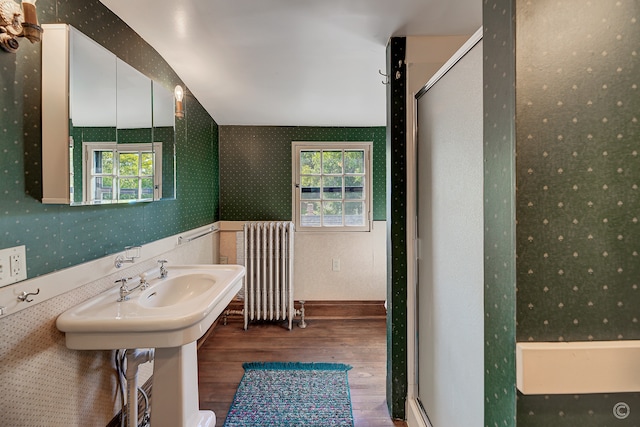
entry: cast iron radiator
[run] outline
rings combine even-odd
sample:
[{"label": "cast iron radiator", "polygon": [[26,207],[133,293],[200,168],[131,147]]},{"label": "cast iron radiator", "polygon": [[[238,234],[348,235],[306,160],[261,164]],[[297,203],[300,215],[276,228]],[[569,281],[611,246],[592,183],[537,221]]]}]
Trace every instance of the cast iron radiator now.
[{"label": "cast iron radiator", "polygon": [[296,313],[293,296],[293,268],[294,226],[293,222],[249,222],[244,224],[244,257],[246,270],[244,292],[244,329],[246,330],[250,321],[259,320],[271,321],[288,320],[288,328],[292,329],[292,321]]}]

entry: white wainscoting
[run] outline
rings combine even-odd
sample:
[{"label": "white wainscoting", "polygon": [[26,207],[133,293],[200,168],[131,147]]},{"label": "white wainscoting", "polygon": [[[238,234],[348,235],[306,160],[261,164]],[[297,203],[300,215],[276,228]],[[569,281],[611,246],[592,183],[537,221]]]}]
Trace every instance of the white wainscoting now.
[{"label": "white wainscoting", "polygon": [[[371,232],[295,232],[294,245],[294,299],[299,300],[324,301],[340,301],[359,300],[384,301],[386,297],[386,221],[374,221]],[[242,239],[237,239],[236,233],[241,230],[245,221],[222,221],[220,225],[221,233],[221,254],[230,264],[238,261],[237,246]],[[334,271],[334,260],[339,260],[339,271]]]}]

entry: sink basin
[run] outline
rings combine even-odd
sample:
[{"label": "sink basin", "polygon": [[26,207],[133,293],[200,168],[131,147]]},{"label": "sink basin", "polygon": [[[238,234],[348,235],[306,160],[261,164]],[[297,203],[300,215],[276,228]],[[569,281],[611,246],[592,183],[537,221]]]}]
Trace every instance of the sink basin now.
[{"label": "sink basin", "polygon": [[[168,267],[168,277],[150,279],[148,289],[131,291],[128,301],[117,302],[119,295],[118,286],[70,309],[59,316],[56,322],[58,329],[66,333],[66,344],[68,348],[84,350],[103,350],[129,348],[158,348],[177,347],[195,341],[203,335],[241,288],[244,267],[237,265],[187,265]],[[138,283],[130,281],[129,287],[133,289]]]},{"label": "sink basin", "polygon": [[141,306],[146,307],[165,307],[173,305],[190,303],[192,299],[197,298],[209,291],[216,284],[216,280],[212,275],[200,273],[194,274],[186,274],[176,277],[166,278],[155,286],[149,288],[142,292],[138,299]]}]

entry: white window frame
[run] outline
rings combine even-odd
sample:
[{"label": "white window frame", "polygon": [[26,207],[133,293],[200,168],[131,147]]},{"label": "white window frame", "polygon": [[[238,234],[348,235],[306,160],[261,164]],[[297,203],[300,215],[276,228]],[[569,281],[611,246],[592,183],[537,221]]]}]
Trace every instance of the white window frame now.
[{"label": "white window frame", "polygon": [[[135,143],[119,144],[115,142],[83,142],[82,146],[83,148],[83,202],[92,204],[113,203],[128,203],[136,201],[148,201],[161,199],[162,195],[162,143]],[[116,198],[105,201],[91,198],[95,193],[93,188],[92,157],[92,152],[96,150],[107,151],[114,151],[114,171],[112,175],[116,183],[120,177],[118,159],[118,154],[120,151],[125,152],[137,151],[141,153],[151,151],[153,154],[154,174],[153,172],[154,189],[152,198],[141,198],[129,200],[120,200]],[[119,187],[114,182],[113,195],[119,194]]]},{"label": "white window frame", "polygon": [[[292,141],[292,216],[297,231],[324,232],[369,232],[372,228],[372,164],[373,144],[371,141],[363,142],[343,142],[339,141],[331,142],[325,141],[321,142],[311,141]],[[304,150],[319,151],[324,150],[329,151],[344,150],[363,150],[365,155],[364,164],[364,186],[365,218],[364,225],[360,226],[348,226],[343,219],[343,226],[329,226],[321,224],[317,226],[302,226],[301,221],[300,154]],[[343,190],[342,195],[342,202],[350,200],[345,199],[345,193]],[[343,172],[343,176],[349,176]]]}]

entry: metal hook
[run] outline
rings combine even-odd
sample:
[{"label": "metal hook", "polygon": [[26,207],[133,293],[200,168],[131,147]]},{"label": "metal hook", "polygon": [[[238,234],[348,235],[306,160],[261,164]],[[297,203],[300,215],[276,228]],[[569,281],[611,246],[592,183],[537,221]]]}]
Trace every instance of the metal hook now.
[{"label": "metal hook", "polygon": [[379,69],[378,71],[380,75],[386,78],[386,80],[385,82],[383,79],[382,84],[387,85],[389,84],[389,75],[382,73],[383,72]]},{"label": "metal hook", "polygon": [[28,293],[24,291],[16,298],[20,301],[29,303],[33,301],[33,299],[29,299],[28,297],[30,296],[37,295],[40,293],[40,290],[39,287],[35,293],[32,293],[34,292]]},{"label": "metal hook", "polygon": [[[398,80],[400,79],[402,75],[400,70],[397,70],[395,74],[395,79]],[[400,59],[398,62],[398,68],[401,69],[402,69],[403,63],[402,59],[401,61]]]}]

